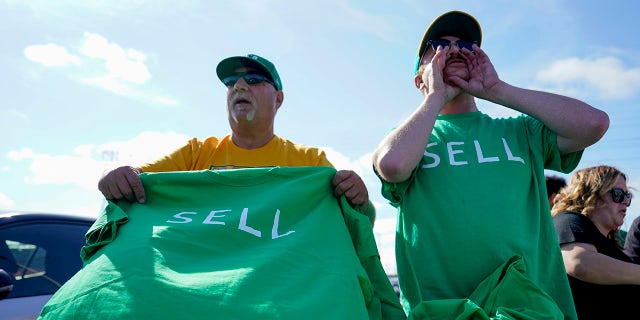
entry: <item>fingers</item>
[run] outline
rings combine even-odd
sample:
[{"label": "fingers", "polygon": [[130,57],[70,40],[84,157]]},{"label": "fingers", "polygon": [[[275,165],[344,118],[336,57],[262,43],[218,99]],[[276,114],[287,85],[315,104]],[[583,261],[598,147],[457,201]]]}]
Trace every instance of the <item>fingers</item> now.
[{"label": "fingers", "polygon": [[485,59],[488,58],[487,54],[478,46],[474,44],[473,47],[473,51],[474,55],[481,59]]},{"label": "fingers", "polygon": [[128,188],[133,191],[133,196],[130,192],[124,195],[128,200],[132,202],[136,200],[140,203],[144,203],[146,201],[144,189],[142,182],[139,176],[139,171],[135,170],[126,172],[126,179],[128,183],[123,185],[121,184],[124,189]]},{"label": "fingers", "polygon": [[125,199],[131,202],[136,202],[143,203],[146,201],[144,189],[142,182],[139,176],[140,171],[138,169],[128,166],[125,166],[114,169],[101,178],[98,184],[98,188],[105,197],[110,200],[116,200]]},{"label": "fingers", "polygon": [[444,69],[450,48],[449,46],[442,48],[444,47],[439,46],[433,58],[432,63],[433,64],[434,63],[439,67],[437,68],[441,71]]},{"label": "fingers", "polygon": [[332,180],[332,185],[334,189],[334,195],[339,196],[344,195],[352,205],[362,205],[368,202],[368,191],[362,179],[354,172],[350,170],[339,170],[334,176]]}]

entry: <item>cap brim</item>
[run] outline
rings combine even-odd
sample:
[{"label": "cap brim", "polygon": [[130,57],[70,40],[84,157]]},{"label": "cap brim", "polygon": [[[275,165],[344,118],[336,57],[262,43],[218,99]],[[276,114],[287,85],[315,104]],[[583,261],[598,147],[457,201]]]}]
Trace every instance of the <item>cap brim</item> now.
[{"label": "cap brim", "polygon": [[218,77],[221,81],[237,72],[235,71],[240,68],[249,68],[254,69],[260,73],[270,78],[271,81],[274,81],[269,71],[261,64],[255,60],[244,56],[233,56],[235,57],[230,57],[223,60],[218,64],[216,68],[216,72]]}]

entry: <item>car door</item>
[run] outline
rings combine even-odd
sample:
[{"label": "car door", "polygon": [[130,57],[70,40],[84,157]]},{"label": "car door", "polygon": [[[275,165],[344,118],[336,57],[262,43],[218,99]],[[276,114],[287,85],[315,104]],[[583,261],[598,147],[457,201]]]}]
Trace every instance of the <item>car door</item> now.
[{"label": "car door", "polygon": [[82,264],[79,254],[81,248],[85,243],[85,234],[92,222],[73,219],[55,219],[39,218],[37,219],[21,219],[13,223],[3,224],[0,228],[0,269],[4,269],[13,280],[13,288],[7,297],[0,301],[0,319],[35,319],[52,294],[79,270]]}]

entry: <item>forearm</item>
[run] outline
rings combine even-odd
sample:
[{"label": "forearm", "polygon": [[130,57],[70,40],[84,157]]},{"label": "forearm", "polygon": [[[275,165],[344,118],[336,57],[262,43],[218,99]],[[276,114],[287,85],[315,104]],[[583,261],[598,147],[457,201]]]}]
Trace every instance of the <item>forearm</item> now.
[{"label": "forearm", "polygon": [[430,135],[439,112],[443,104],[442,98],[435,95],[427,95],[425,99],[416,111],[404,122],[387,135],[373,153],[373,163],[379,175],[385,180],[391,182],[398,182],[406,180],[422,158],[430,137]]},{"label": "forearm", "polygon": [[598,141],[608,129],[609,119],[606,113],[578,100],[557,94],[519,88],[502,82],[496,86],[487,99],[493,102],[527,114],[541,121],[558,135],[558,146],[561,152],[565,154],[583,149]]},{"label": "forearm", "polygon": [[629,284],[640,285],[640,265],[630,263],[615,259],[597,252],[584,252],[574,257],[565,258],[565,266],[569,275],[586,282],[605,285],[614,285]]}]

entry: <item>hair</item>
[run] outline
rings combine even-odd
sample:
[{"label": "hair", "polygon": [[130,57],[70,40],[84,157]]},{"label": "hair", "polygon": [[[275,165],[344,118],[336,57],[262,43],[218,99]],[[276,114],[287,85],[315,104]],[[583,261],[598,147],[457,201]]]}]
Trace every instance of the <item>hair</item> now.
[{"label": "hair", "polygon": [[[552,209],[552,216],[555,216],[561,212],[566,211],[575,211],[590,218],[593,213],[598,207],[598,200],[606,195],[615,185],[620,177],[626,180],[626,175],[615,167],[601,165],[576,171],[571,177],[567,186],[560,190],[554,201],[554,205]],[[608,238],[616,242],[619,233],[619,229],[609,231]]]},{"label": "hair", "polygon": [[416,75],[422,76],[423,72],[424,74],[424,70],[426,66],[423,62],[423,64],[419,65],[418,69],[416,73]]},{"label": "hair", "polygon": [[559,176],[546,176],[545,178],[547,193],[547,197],[550,197],[553,193],[557,194],[563,188],[567,185],[566,180],[563,178]]}]

